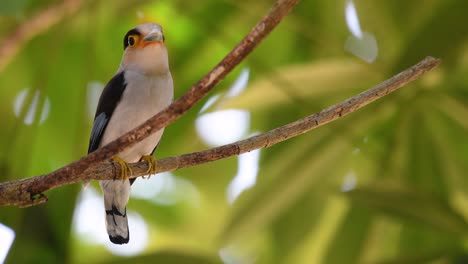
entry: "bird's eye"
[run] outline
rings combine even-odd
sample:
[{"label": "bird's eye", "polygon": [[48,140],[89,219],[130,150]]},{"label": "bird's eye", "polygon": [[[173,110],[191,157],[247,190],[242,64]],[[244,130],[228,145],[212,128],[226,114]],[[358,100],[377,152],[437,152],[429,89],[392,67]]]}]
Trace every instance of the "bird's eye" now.
[{"label": "bird's eye", "polygon": [[128,44],[131,48],[132,47],[138,42],[138,36],[134,35],[132,35],[128,37]]}]

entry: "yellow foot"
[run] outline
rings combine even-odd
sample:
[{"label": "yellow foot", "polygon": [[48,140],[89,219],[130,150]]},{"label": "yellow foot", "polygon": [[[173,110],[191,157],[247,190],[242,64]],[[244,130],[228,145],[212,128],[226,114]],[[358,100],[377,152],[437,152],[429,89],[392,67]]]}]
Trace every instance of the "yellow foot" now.
[{"label": "yellow foot", "polygon": [[114,166],[119,165],[120,167],[120,175],[119,179],[121,180],[125,180],[129,178],[128,176],[133,174],[132,170],[127,162],[125,161],[121,158],[117,156],[114,156],[112,159],[114,163]]},{"label": "yellow foot", "polygon": [[141,161],[146,161],[148,164],[148,168],[147,173],[149,174],[145,177],[144,175],[143,178],[145,179],[149,179],[151,176],[152,175],[157,173],[157,161],[154,156],[150,155],[144,155],[146,156],[142,156]]}]

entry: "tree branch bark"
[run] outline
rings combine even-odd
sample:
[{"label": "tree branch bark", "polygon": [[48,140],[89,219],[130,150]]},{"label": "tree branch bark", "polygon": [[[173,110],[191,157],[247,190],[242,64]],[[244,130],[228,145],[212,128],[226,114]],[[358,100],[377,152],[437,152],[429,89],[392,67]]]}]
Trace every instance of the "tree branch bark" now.
[{"label": "tree branch bark", "polygon": [[[357,110],[413,81],[440,64],[440,60],[428,56],[422,61],[374,87],[344,101],[329,107],[317,113],[262,134],[251,137],[247,139],[230,144],[211,149],[158,160],[158,172],[171,171],[233,156],[261,148],[265,148],[307,132],[313,129],[333,121]],[[42,192],[65,185],[93,179],[98,180],[113,179],[118,171],[119,166],[114,166],[109,161],[88,168],[84,172],[72,177],[63,177],[59,180],[50,181],[50,174],[0,184],[0,205],[31,206],[48,200]],[[129,178],[133,178],[147,174],[148,168],[146,161],[130,164],[134,174]],[[30,192],[30,186],[41,186],[41,191],[38,196],[34,197],[35,193]],[[72,164],[62,168],[66,170]]]}]

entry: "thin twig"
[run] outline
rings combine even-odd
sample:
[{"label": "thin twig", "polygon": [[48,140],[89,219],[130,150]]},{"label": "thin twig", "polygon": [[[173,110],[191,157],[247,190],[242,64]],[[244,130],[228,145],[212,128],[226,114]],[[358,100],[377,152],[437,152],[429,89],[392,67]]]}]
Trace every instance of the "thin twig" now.
[{"label": "thin twig", "polygon": [[292,9],[301,0],[278,0],[267,14],[225,58],[208,73],[184,95],[174,102],[166,109],[149,119],[141,125],[105,146],[86,156],[68,165],[46,175],[40,176],[41,181],[21,181],[17,188],[10,189],[12,186],[7,183],[0,185],[0,205],[9,205],[28,206],[38,204],[46,201],[47,199],[42,193],[50,188],[50,186],[57,186],[65,182],[76,182],[81,181],[81,174],[87,169],[109,159],[118,153],[128,148],[170,124],[179,118],[201,99],[248,55],[279,23]]},{"label": "thin twig", "polygon": [[[430,57],[428,57],[417,64],[374,87],[346,100],[300,120],[296,121],[262,134],[237,142],[208,150],[162,159],[158,161],[158,172],[164,172],[197,165],[204,163],[221,159],[251,151],[255,149],[265,148],[307,132],[313,129],[333,121],[357,110],[413,81],[440,64],[440,60]],[[115,169],[113,165],[107,162],[90,168],[75,177],[52,182],[48,180],[48,175],[39,176],[32,178],[8,182],[0,184],[0,205],[11,205],[28,206],[37,204],[37,200],[42,201],[47,199],[43,195],[34,200],[29,199],[30,194],[23,190],[28,190],[28,186],[32,186],[39,184],[45,188],[43,191],[49,190],[60,186],[93,179],[97,180],[112,179],[115,177]],[[146,174],[148,167],[145,162],[130,164],[133,171],[131,178],[141,176]],[[18,197],[24,197],[29,198],[24,200],[19,200]]]},{"label": "thin twig", "polygon": [[4,69],[16,55],[20,50],[23,45],[44,31],[50,29],[50,27],[60,22],[62,19],[67,17],[76,12],[82,4],[82,0],[64,0],[63,2],[55,6],[49,7],[23,23],[9,35],[2,40],[0,44],[0,71],[1,73]]}]

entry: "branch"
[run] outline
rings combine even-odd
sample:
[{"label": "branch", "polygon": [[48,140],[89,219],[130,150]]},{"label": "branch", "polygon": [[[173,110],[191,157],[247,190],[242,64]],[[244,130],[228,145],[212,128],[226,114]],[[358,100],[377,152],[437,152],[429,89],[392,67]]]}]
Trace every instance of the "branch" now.
[{"label": "branch", "polygon": [[[333,121],[357,110],[413,81],[440,64],[440,60],[428,56],[422,61],[374,87],[346,100],[300,120],[288,124],[270,131],[238,142],[207,150],[158,160],[158,172],[171,171],[237,155],[261,148],[265,148],[307,132],[313,129]],[[48,180],[49,175],[39,176],[27,179],[8,182],[0,184],[0,205],[9,205],[30,206],[46,200],[45,196],[41,195],[35,200],[30,200],[31,194],[27,192],[27,186],[39,185],[44,191],[85,180],[105,180],[114,179],[119,166],[113,166],[109,161],[90,168],[76,177],[52,182]],[[134,174],[129,178],[133,178],[147,174],[148,168],[146,161],[130,164]],[[25,200],[18,199],[25,196]]]},{"label": "branch", "polygon": [[86,156],[68,165],[48,174],[33,178],[33,181],[23,180],[16,182],[16,188],[11,185],[7,182],[0,185],[0,205],[6,205],[29,206],[44,202],[48,199],[41,193],[55,186],[63,185],[64,182],[73,183],[82,181],[81,175],[84,171],[93,166],[106,160],[139,142],[178,119],[196,103],[200,100],[254,49],[279,23],[292,9],[301,0],[277,0],[265,17],[261,20],[227,56],[185,94],[164,110],[146,121],[146,122],[105,146]]},{"label": "branch", "polygon": [[1,73],[4,69],[16,55],[24,44],[33,38],[61,21],[62,19],[67,17],[76,12],[82,4],[82,0],[64,0],[63,2],[55,6],[47,8],[22,24],[11,34],[5,38],[0,45],[0,71]]}]

